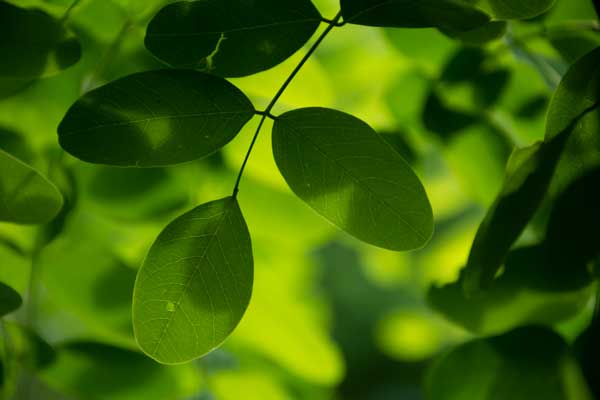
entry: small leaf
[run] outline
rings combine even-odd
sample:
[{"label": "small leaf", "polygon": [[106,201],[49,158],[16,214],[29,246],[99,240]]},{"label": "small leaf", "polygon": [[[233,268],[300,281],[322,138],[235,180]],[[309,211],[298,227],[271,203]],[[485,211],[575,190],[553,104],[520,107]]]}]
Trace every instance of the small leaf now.
[{"label": "small leaf", "polygon": [[254,107],[242,92],[224,79],[203,73],[187,70],[158,70],[135,74],[119,79],[86,94],[71,107],[58,128],[59,142],[65,150],[76,157],[88,162],[121,166],[133,166],[150,167],[186,162],[212,154],[233,139],[246,122],[254,115]]},{"label": "small leaf", "polygon": [[270,68],[282,62],[303,46],[313,34],[321,22],[321,15],[309,0],[258,0],[250,1],[222,0],[182,1],[167,5],[153,18],[148,27],[145,42],[147,48],[157,57],[172,66],[198,69],[224,76],[231,77],[250,75]]},{"label": "small leaf", "polygon": [[1,282],[0,283],[0,317],[10,313],[16,310],[20,307],[22,303],[22,299],[20,295],[13,289],[9,286]]},{"label": "small leaf", "polygon": [[426,244],[433,232],[433,218],[430,204],[421,182],[403,158],[391,147],[366,123],[348,114],[334,110],[319,108],[307,108],[288,112],[277,118],[273,130],[273,152],[278,167],[291,189],[320,214],[342,229],[361,240],[380,247],[395,250],[408,250],[418,248]]},{"label": "small leaf", "polygon": [[500,399],[523,400],[537,399],[554,400],[592,400],[581,371],[564,340],[554,332],[540,327],[523,327],[500,336],[471,341],[456,348],[439,359],[430,370],[426,382],[427,398],[433,400],[485,400]]},{"label": "small leaf", "polygon": [[0,65],[0,77],[7,78],[27,79],[53,75],[76,63],[81,56],[81,50],[79,42],[76,37],[69,33],[60,22],[42,11],[31,9],[23,9],[5,2],[0,2],[0,53],[3,61]]},{"label": "small leaf", "polygon": [[0,221],[4,221],[22,224],[37,224],[49,222],[58,214],[63,204],[62,196],[55,186],[31,167],[0,149]]},{"label": "small leaf", "polygon": [[489,22],[490,17],[484,12],[459,1],[449,0],[341,0],[341,7],[344,21],[355,24],[384,27],[403,27],[412,28],[437,27],[454,31],[466,31],[474,29]]},{"label": "small leaf", "polygon": [[135,284],[133,302],[133,316],[134,330],[138,343],[144,352],[161,363],[170,364],[186,362],[205,355],[223,342],[239,323],[250,301],[253,279],[253,264],[250,237],[236,199],[229,197],[202,205],[179,217],[169,224],[153,244],[145,261],[140,270]]}]

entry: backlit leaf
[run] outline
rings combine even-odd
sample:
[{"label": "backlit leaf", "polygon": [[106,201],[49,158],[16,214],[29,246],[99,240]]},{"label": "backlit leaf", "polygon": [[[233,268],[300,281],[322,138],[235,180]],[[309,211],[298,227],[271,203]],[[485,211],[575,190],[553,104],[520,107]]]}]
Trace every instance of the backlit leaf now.
[{"label": "backlit leaf", "polygon": [[291,189],[320,214],[345,231],[366,242],[377,246],[394,250],[406,250],[422,247],[431,237],[433,230],[432,210],[423,186],[406,161],[367,124],[351,115],[334,110],[319,108],[305,108],[286,113],[277,118],[273,130],[273,152],[278,167]]},{"label": "backlit leaf", "polygon": [[134,290],[133,307],[134,332],[141,348],[150,356],[160,362],[170,364],[186,362],[206,354],[221,344],[239,323],[249,303],[252,289],[253,275],[252,250],[248,231],[236,199],[229,197],[202,205],[176,219],[164,229],[151,248],[147,257],[138,274]]},{"label": "backlit leaf", "polygon": [[71,107],[58,128],[59,141],[62,147],[71,154],[87,162],[124,166],[137,166],[146,167],[173,164],[192,160],[209,155],[228,143],[254,114],[254,107],[242,92],[222,78],[189,70],[158,70],[135,74],[119,79],[86,94]]},{"label": "backlit leaf", "polygon": [[1,317],[14,311],[21,306],[22,302],[21,296],[13,289],[9,286],[1,282],[0,283],[0,317]]},{"label": "backlit leaf", "polygon": [[55,186],[31,167],[0,149],[0,221],[4,221],[22,224],[36,224],[48,222],[57,215],[63,204],[62,196]]},{"label": "backlit leaf", "polygon": [[487,11],[496,19],[502,20],[523,19],[531,19],[548,11],[554,4],[556,0],[482,0],[477,1],[478,6]]},{"label": "backlit leaf", "polygon": [[310,0],[261,0],[247,1],[225,0],[207,0],[203,1],[180,1],[164,7],[149,24],[145,41],[146,47],[157,57],[172,66],[198,69],[224,76],[232,77],[248,75],[268,69],[282,62],[303,46],[313,34],[321,21],[321,16]]}]

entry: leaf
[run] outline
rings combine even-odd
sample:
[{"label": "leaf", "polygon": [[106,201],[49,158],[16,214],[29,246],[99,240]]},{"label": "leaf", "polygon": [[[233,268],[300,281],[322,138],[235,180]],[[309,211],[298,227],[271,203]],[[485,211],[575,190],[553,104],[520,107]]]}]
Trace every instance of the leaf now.
[{"label": "leaf", "polygon": [[459,40],[467,45],[478,46],[482,46],[489,42],[502,38],[505,34],[507,30],[507,23],[504,21],[490,21],[490,22],[470,30],[462,31],[456,31],[447,29],[442,32],[452,38]]},{"label": "leaf", "polygon": [[373,245],[393,250],[409,250],[424,246],[433,233],[433,215],[425,189],[406,161],[366,123],[348,114],[338,111],[321,108],[306,108],[288,112],[278,117],[273,128],[273,153],[279,170],[294,193],[329,221],[357,238]]},{"label": "leaf", "polygon": [[4,283],[0,282],[0,317],[10,313],[16,310],[20,307],[22,303],[22,299],[18,292],[17,292],[12,288]]},{"label": "leaf", "polygon": [[469,342],[454,349],[435,363],[429,372],[426,383],[427,398],[433,400],[485,400],[500,399],[523,400],[535,399],[556,400],[588,400],[592,399],[581,372],[565,341],[554,332],[540,327],[522,327],[503,335]]},{"label": "leaf", "polygon": [[192,2],[182,1],[167,5],[153,18],[148,27],[145,42],[147,48],[157,57],[171,66],[198,69],[228,77],[236,77],[250,75],[270,68],[282,62],[303,46],[313,34],[321,22],[321,15],[309,0],[288,0],[284,2],[276,0],[237,1],[233,0],[206,0]]},{"label": "leaf", "polygon": [[559,26],[549,29],[547,33],[547,37],[552,45],[561,55],[566,62],[573,63],[580,58],[600,46],[600,32],[591,26],[587,29],[576,29],[566,26]]},{"label": "leaf", "polygon": [[583,310],[588,303],[593,291],[590,277],[585,268],[585,264],[574,260],[554,267],[545,244],[516,249],[510,252],[504,265],[504,271],[487,291],[474,298],[467,297],[462,291],[462,280],[440,287],[431,287],[427,295],[429,304],[448,319],[475,333],[485,335],[501,333],[520,325],[531,324],[551,325],[572,317]]},{"label": "leaf", "polygon": [[58,214],[63,204],[62,196],[55,186],[31,167],[0,149],[0,221],[4,221],[22,224],[39,224],[49,222]]},{"label": "leaf", "polygon": [[81,58],[81,48],[78,39],[65,29],[61,22],[42,11],[38,10],[20,8],[5,2],[0,2],[0,54],[3,60],[0,64],[0,98],[6,97],[29,85],[36,78],[54,75],[76,63]]},{"label": "leaf", "polygon": [[519,0],[476,0],[475,4],[480,7],[494,17],[494,19],[503,20],[514,20],[531,19],[547,12],[555,4],[556,0],[529,0],[525,1]]},{"label": "leaf", "polygon": [[414,28],[437,27],[454,31],[468,31],[485,24],[491,19],[487,14],[470,6],[464,2],[452,0],[341,0],[341,7],[344,20],[349,23],[371,26],[388,27],[401,27]]},{"label": "leaf", "polygon": [[600,336],[600,319],[597,313],[587,328],[577,338],[574,344],[574,349],[584,374],[590,387],[596,398],[600,397],[600,370],[598,367],[598,361],[600,358],[600,343],[597,341]]},{"label": "leaf", "polygon": [[206,354],[221,344],[239,323],[249,303],[252,291],[253,273],[252,250],[248,231],[236,199],[229,197],[202,205],[179,217],[169,224],[153,244],[136,280],[133,298],[133,316],[134,330],[138,343],[144,352],[159,362],[169,364],[186,362]]},{"label": "leaf", "polygon": [[233,139],[242,127],[254,114],[254,108],[245,95],[234,86],[222,78],[189,70],[159,70],[133,74],[110,83],[86,94],[71,107],[58,127],[59,143],[66,151],[84,161],[108,165],[151,167],[185,162],[210,155]]},{"label": "leaf", "polygon": [[600,49],[596,49],[581,59],[570,68],[557,89],[549,108],[545,141],[524,149],[517,150],[509,160],[503,189],[481,224],[474,241],[465,272],[464,286],[467,293],[471,295],[477,292],[482,288],[489,287],[501,265],[507,252],[536,212],[547,193],[553,196],[561,193],[573,182],[600,165],[600,113]]},{"label": "leaf", "polygon": [[68,393],[79,399],[100,399],[123,400],[139,398],[155,400],[191,398],[195,392],[199,390],[199,380],[197,376],[197,369],[193,366],[164,366],[157,364],[136,351],[106,345],[92,342],[78,341],[60,345],[57,349],[57,358],[54,364],[40,374],[41,378],[51,387],[64,393]]}]

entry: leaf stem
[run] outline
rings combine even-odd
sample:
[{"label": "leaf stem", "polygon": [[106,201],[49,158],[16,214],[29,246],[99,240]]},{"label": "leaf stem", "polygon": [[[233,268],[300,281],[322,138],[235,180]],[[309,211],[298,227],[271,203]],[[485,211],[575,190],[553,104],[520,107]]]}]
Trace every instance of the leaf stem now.
[{"label": "leaf stem", "polygon": [[239,190],[239,185],[248,160],[265,121],[267,117],[274,118],[271,114],[272,109],[283,94],[289,85],[304,65],[310,58],[325,38],[331,31],[335,27],[340,26],[341,10],[335,17],[334,19],[329,22],[327,27],[315,42],[285,81],[275,95],[265,110],[256,112],[258,114],[262,116],[243,161],[234,186],[232,197],[236,197]]}]

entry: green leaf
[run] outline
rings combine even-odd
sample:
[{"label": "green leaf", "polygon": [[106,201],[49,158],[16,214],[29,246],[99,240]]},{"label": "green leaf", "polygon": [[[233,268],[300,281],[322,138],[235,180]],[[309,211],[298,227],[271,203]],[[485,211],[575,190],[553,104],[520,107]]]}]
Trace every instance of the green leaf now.
[{"label": "green leaf", "polygon": [[305,108],[286,113],[277,118],[273,130],[273,152],[278,167],[293,192],[319,213],[337,226],[363,241],[381,247],[394,250],[406,250],[418,248],[427,243],[433,232],[433,218],[430,204],[422,184],[405,160],[366,123],[348,114],[324,108]]},{"label": "green leaf", "polygon": [[491,19],[487,14],[470,6],[464,2],[452,0],[341,0],[341,7],[344,21],[355,24],[384,27],[402,27],[413,28],[436,27],[457,31],[466,31],[474,29],[486,23]]},{"label": "green leaf", "polygon": [[254,115],[254,107],[242,92],[224,79],[204,73],[187,70],[158,70],[135,74],[119,79],[86,94],[71,107],[58,127],[59,142],[65,150],[76,157],[88,162],[121,166],[153,167],[184,162],[210,155],[233,139],[246,122]]},{"label": "green leaf", "polygon": [[145,41],[146,47],[157,57],[172,66],[198,69],[224,76],[233,77],[249,75],[268,69],[282,62],[303,46],[313,34],[321,22],[321,16],[310,0],[260,0],[250,1],[222,0],[182,1],[164,7],[149,24]]},{"label": "green leaf", "polygon": [[561,55],[566,62],[573,63],[581,57],[587,54],[600,46],[600,32],[591,26],[586,29],[576,28],[566,25],[552,28],[548,30],[546,34],[551,44]]},{"label": "green leaf", "polygon": [[0,2],[0,55],[3,61],[0,65],[0,98],[8,96],[29,85],[32,80],[41,77],[54,75],[76,63],[81,58],[81,48],[78,39],[65,29],[61,22],[42,11],[33,9],[24,9],[5,2]]},{"label": "green leaf", "polygon": [[553,174],[554,168],[562,144],[547,146],[542,143],[538,143],[528,147],[515,150],[508,162],[506,174],[501,192],[487,213],[478,230],[470,252],[463,282],[466,293],[472,295],[490,286],[497,272],[503,263],[506,255],[514,242],[521,233],[538,208],[545,194]]},{"label": "green leaf", "polygon": [[592,399],[581,372],[565,341],[554,332],[540,327],[523,327],[500,336],[475,340],[460,346],[438,360],[429,372],[426,383],[427,398],[433,400],[490,400],[500,399],[523,400],[537,399],[554,400],[588,400]]},{"label": "green leaf", "polygon": [[462,31],[456,31],[447,29],[442,32],[452,38],[457,39],[467,45],[480,46],[492,41],[497,40],[503,37],[507,30],[507,23],[504,21],[490,21],[490,22],[470,30]]},{"label": "green leaf", "polygon": [[195,392],[199,390],[198,385],[197,371],[195,366],[163,366],[154,362],[138,352],[97,343],[81,341],[64,344],[57,348],[57,358],[54,364],[39,375],[50,387],[75,396],[79,399],[103,399],[120,400],[139,399],[158,400],[191,398]]},{"label": "green leaf", "polygon": [[548,11],[554,4],[557,0],[529,0],[525,1],[521,0],[478,0],[477,5],[491,14],[496,19],[503,20],[526,19],[530,19],[540,15]]},{"label": "green leaf", "polygon": [[17,292],[12,288],[4,283],[0,282],[0,317],[10,313],[16,310],[20,307],[22,303],[22,299],[18,292]]},{"label": "green leaf", "polygon": [[0,221],[4,221],[22,224],[37,224],[49,222],[57,215],[63,204],[62,196],[55,186],[31,167],[0,149]]},{"label": "green leaf", "polygon": [[252,291],[253,273],[252,250],[248,231],[236,199],[229,197],[202,205],[179,217],[169,224],[153,244],[136,280],[133,299],[133,316],[134,330],[138,343],[144,352],[161,363],[170,364],[186,362],[205,355],[223,342],[239,323],[249,303]]},{"label": "green leaf", "polygon": [[429,291],[427,297],[429,304],[448,319],[476,333],[485,335],[501,333],[520,325],[531,324],[551,325],[575,315],[583,309],[588,303],[593,291],[589,274],[582,278],[586,264],[573,260],[555,267],[545,245],[537,245],[511,251],[506,259],[504,272],[494,282],[493,286],[479,296],[471,298],[465,296],[461,280],[441,287],[432,287]]}]

